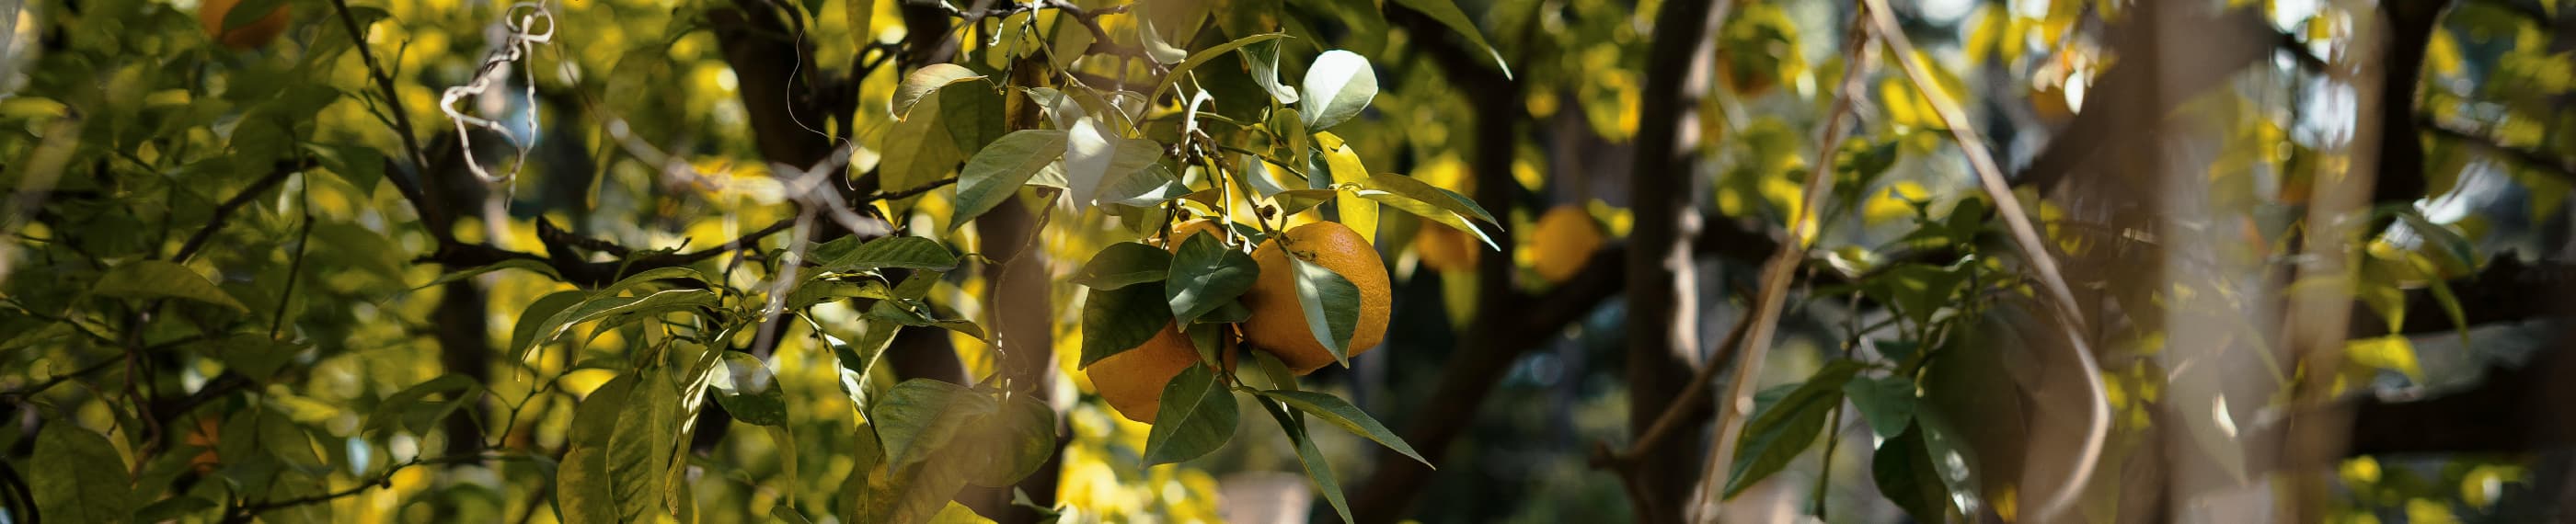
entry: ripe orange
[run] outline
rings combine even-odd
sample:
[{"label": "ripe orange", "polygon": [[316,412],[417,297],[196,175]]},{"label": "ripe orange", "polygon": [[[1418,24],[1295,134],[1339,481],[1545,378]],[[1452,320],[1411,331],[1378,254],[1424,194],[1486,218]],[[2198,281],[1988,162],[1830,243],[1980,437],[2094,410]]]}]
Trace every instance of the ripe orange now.
[{"label": "ripe orange", "polygon": [[1480,256],[1480,247],[1476,239],[1465,233],[1444,225],[1425,222],[1416,232],[1415,247],[1424,265],[1436,270],[1446,272],[1472,271],[1476,269]]},{"label": "ripe orange", "polygon": [[[1100,360],[1083,369],[1098,393],[1117,411],[1128,419],[1150,424],[1155,421],[1163,388],[1175,377],[1189,367],[1200,363],[1200,357],[1190,338],[1179,330],[1177,324],[1167,324],[1160,333],[1137,347]],[[1166,249],[1176,250],[1191,234],[1222,234],[1214,221],[1194,220],[1175,227],[1171,239],[1164,241]]]},{"label": "ripe orange", "polygon": [[241,0],[203,0],[198,11],[201,23],[210,38],[227,47],[244,50],[263,47],[284,32],[289,20],[288,12],[284,4],[277,5],[272,11],[256,20],[228,31],[224,30],[224,22],[230,11],[239,4]]},{"label": "ripe orange", "polygon": [[1244,340],[1254,348],[1272,353],[1300,376],[1336,362],[1334,357],[1311,332],[1297,294],[1294,269],[1286,257],[1291,255],[1322,266],[1354,284],[1359,289],[1361,307],[1347,355],[1355,357],[1373,348],[1382,340],[1388,324],[1391,299],[1388,274],[1374,248],[1349,227],[1334,222],[1316,222],[1295,227],[1260,245],[1253,254],[1260,269],[1256,285],[1241,298],[1252,314],[1243,324]]},{"label": "ripe orange", "polygon": [[1535,227],[1533,248],[1535,257],[1534,266],[1541,277],[1550,282],[1562,282],[1580,272],[1591,257],[1606,242],[1599,226],[1581,206],[1568,204],[1556,207],[1543,214]]}]

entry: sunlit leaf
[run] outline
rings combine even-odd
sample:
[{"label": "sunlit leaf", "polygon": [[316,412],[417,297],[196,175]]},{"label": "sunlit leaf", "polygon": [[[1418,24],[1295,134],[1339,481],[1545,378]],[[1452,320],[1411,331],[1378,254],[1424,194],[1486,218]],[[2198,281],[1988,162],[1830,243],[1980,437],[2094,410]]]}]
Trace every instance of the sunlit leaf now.
[{"label": "sunlit leaf", "polygon": [[1361,302],[1359,289],[1344,277],[1321,265],[1292,256],[1286,256],[1295,272],[1295,287],[1302,312],[1311,333],[1342,365],[1348,366],[1349,344],[1359,322]]},{"label": "sunlit leaf", "polygon": [[952,442],[973,420],[994,412],[997,408],[992,398],[958,385],[936,380],[912,379],[898,384],[882,399],[869,407],[869,419],[891,468],[902,468],[930,459],[932,454]]},{"label": "sunlit leaf", "polygon": [[953,270],[958,265],[958,256],[937,241],[922,237],[897,235],[869,241],[824,264],[828,270],[843,272],[871,269],[896,268],[937,271]]},{"label": "sunlit leaf", "polygon": [[1054,162],[1065,153],[1067,132],[1058,130],[1023,130],[1004,135],[976,153],[961,169],[957,186],[956,211],[950,222],[952,228],[963,224],[1007,201],[1039,170]]},{"label": "sunlit leaf", "polygon": [[787,421],[788,403],[782,388],[765,364],[748,353],[718,350],[722,353],[722,365],[718,367],[710,378],[710,386],[717,391],[715,398],[735,419],[750,424],[768,426],[783,426]]},{"label": "sunlit leaf", "polygon": [[1327,129],[1349,120],[1365,110],[1378,91],[1378,82],[1373,67],[1366,58],[1345,50],[1332,50],[1319,55],[1309,68],[1303,84],[1305,90],[1302,109],[1303,122],[1309,131],[1318,131]]},{"label": "sunlit leaf", "polygon": [[951,84],[983,77],[962,66],[948,63],[939,63],[924,66],[906,75],[891,98],[891,110],[895,116],[904,117],[909,116],[916,106],[932,93]]},{"label": "sunlit leaf", "polygon": [[604,450],[605,470],[619,520],[631,522],[653,519],[653,515],[676,514],[665,490],[675,444],[679,435],[680,392],[673,389],[664,372],[646,371],[629,387]]}]

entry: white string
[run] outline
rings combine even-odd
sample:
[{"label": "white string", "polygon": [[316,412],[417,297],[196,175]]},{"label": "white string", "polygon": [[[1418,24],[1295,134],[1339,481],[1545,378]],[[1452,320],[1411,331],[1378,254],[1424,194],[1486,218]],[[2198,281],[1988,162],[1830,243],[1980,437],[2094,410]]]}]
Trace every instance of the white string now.
[{"label": "white string", "polygon": [[[543,5],[531,2],[518,2],[505,11],[502,24],[508,33],[502,46],[489,54],[469,83],[444,89],[439,108],[455,125],[467,167],[481,180],[487,183],[500,183],[513,180],[523,169],[528,150],[526,141],[514,136],[510,129],[496,121],[475,116],[459,110],[457,104],[460,100],[487,93],[505,66],[516,63],[522,66],[528,84],[525,93],[528,128],[532,133],[539,129],[538,112],[532,62],[527,60],[536,44],[549,44],[556,31],[555,17]],[[491,175],[474,157],[468,126],[489,130],[502,135],[517,151],[509,172],[499,176]],[[530,32],[540,21],[544,27],[543,33]]]}]

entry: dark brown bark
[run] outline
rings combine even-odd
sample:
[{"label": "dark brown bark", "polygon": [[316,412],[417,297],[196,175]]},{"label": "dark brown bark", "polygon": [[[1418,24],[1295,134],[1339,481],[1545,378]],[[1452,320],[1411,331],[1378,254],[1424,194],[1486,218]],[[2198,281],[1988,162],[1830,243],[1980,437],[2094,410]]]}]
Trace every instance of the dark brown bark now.
[{"label": "dark brown bark", "polygon": [[[1701,190],[1690,128],[1695,127],[1698,95],[1706,90],[1713,40],[1707,37],[1724,13],[1712,0],[1672,0],[1661,5],[1647,60],[1630,188],[1635,220],[1626,261],[1626,365],[1632,434],[1645,434],[1687,384],[1699,350],[1699,293],[1692,243],[1701,230],[1701,216],[1694,205]],[[1634,517],[1641,522],[1681,522],[1686,501],[1696,484],[1700,453],[1696,446],[1656,446],[1628,466]]]}]

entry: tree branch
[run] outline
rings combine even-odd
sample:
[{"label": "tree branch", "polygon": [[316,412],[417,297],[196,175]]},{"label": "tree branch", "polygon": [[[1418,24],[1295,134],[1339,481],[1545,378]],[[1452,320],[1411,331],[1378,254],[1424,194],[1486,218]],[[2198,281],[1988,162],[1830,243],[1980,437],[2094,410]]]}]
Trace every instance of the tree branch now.
[{"label": "tree branch", "polygon": [[174,262],[185,263],[198,253],[212,235],[227,224],[233,213],[284,182],[287,178],[310,167],[310,162],[304,160],[278,162],[270,173],[256,180],[216,207],[204,226],[186,240],[172,258]]}]

